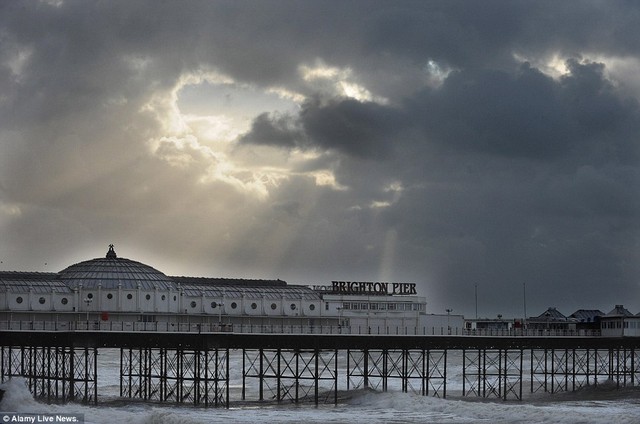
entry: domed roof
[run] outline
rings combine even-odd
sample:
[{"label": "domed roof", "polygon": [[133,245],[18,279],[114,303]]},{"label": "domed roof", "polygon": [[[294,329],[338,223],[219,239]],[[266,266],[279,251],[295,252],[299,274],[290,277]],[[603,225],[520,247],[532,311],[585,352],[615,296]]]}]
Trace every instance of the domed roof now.
[{"label": "domed roof", "polygon": [[81,262],[70,266],[58,273],[60,279],[70,287],[75,288],[81,285],[85,288],[96,288],[100,285],[103,289],[116,289],[120,286],[124,289],[134,289],[139,287],[143,289],[163,289],[176,288],[172,280],[163,273],[145,264],[124,258],[118,258],[111,244],[105,258],[98,258]]}]

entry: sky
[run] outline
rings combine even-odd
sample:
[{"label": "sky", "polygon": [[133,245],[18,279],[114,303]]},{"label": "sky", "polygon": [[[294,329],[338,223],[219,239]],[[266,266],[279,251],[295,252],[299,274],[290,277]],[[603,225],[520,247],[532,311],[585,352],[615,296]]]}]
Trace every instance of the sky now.
[{"label": "sky", "polygon": [[111,242],[119,256],[143,262],[169,275],[280,279],[292,284],[329,284],[333,281],[415,282],[431,313],[453,312],[480,317],[539,315],[552,305],[567,316],[578,309],[611,310],[617,303],[640,313],[640,4],[633,1],[272,1],[103,1],[0,1],[0,270],[56,272],[81,261],[104,256]]}]

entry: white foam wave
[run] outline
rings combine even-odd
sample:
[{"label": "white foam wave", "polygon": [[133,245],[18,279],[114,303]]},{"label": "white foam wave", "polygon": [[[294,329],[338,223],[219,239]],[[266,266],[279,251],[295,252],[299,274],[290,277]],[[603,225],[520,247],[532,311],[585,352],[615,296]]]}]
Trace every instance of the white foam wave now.
[{"label": "white foam wave", "polygon": [[348,402],[351,407],[367,411],[372,415],[386,422],[445,422],[538,423],[572,424],[577,423],[640,423],[640,399],[636,397],[622,401],[590,401],[552,402],[533,404],[518,402],[453,400],[428,397],[407,393],[384,393],[369,391],[362,391]]},{"label": "white foam wave", "polygon": [[474,401],[425,397],[409,393],[388,392],[384,393],[367,390],[358,390],[347,393],[344,402],[337,406],[323,405],[318,407],[308,404],[301,405],[289,404],[263,404],[259,406],[245,406],[226,409],[208,409],[185,406],[163,406],[143,404],[93,407],[75,404],[59,405],[46,405],[33,400],[23,379],[13,379],[3,387],[7,391],[0,407],[4,411],[39,413],[73,413],[84,414],[86,423],[171,424],[238,423],[270,422],[287,423],[346,423],[354,424],[391,423],[421,423],[425,422],[446,423],[540,423],[568,424],[581,423],[609,424],[613,422],[627,424],[640,422],[640,400],[636,398],[615,401],[563,402],[556,401],[536,404],[517,402],[502,402]]},{"label": "white foam wave", "polygon": [[0,411],[25,412],[22,408],[36,408],[39,404],[34,399],[28,387],[26,379],[19,377],[15,377],[0,385],[0,389],[5,391],[0,407]]}]

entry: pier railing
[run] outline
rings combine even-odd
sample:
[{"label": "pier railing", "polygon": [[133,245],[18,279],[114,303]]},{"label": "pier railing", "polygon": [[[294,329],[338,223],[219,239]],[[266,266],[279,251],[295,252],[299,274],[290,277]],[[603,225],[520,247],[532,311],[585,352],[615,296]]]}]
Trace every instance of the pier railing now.
[{"label": "pier railing", "polygon": [[303,325],[271,324],[189,323],[121,321],[95,321],[91,320],[69,321],[49,321],[36,320],[32,321],[0,321],[0,330],[29,331],[97,331],[202,333],[230,332],[244,334],[343,334],[366,335],[455,336],[525,337],[596,337],[601,335],[600,330],[521,329],[496,329],[468,330],[457,327],[375,326]]}]

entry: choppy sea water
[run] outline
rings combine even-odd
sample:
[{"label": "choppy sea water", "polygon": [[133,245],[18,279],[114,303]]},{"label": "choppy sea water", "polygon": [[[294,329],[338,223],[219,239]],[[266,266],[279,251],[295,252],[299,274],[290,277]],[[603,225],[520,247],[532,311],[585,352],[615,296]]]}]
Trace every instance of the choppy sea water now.
[{"label": "choppy sea water", "polygon": [[[523,381],[523,401],[486,400],[473,397],[460,398],[461,364],[457,364],[455,354],[448,358],[447,400],[402,392],[392,381],[387,392],[358,389],[344,393],[342,386],[339,405],[316,405],[311,404],[236,402],[241,385],[241,354],[230,355],[231,380],[230,385],[232,404],[230,408],[206,408],[165,404],[132,402],[118,398],[119,388],[119,350],[100,350],[98,371],[99,406],[88,406],[76,404],[52,405],[41,403],[33,399],[24,379],[16,378],[2,385],[6,392],[0,406],[2,412],[83,414],[86,423],[195,424],[200,423],[375,423],[613,423],[640,423],[640,387],[617,389],[612,384],[602,384],[572,392],[553,394],[543,393],[527,394],[528,381]],[[248,398],[255,398],[257,381],[248,381]]]}]

